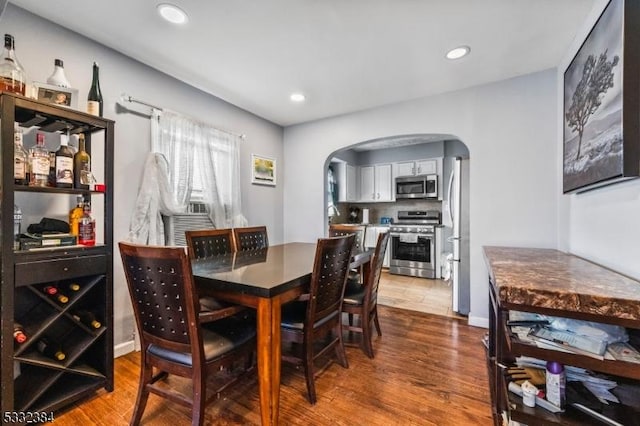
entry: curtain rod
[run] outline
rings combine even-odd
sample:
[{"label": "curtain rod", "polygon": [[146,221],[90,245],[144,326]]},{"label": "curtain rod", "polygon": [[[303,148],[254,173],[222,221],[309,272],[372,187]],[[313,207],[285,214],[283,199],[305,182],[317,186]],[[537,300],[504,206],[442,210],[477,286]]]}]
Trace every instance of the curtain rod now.
[{"label": "curtain rod", "polygon": [[[164,111],[164,108],[163,108],[135,98],[125,93],[121,94],[121,100],[128,102],[140,104],[157,110]],[[240,134],[232,132],[212,126],[217,130],[239,137],[244,140],[247,136],[244,134]]]}]

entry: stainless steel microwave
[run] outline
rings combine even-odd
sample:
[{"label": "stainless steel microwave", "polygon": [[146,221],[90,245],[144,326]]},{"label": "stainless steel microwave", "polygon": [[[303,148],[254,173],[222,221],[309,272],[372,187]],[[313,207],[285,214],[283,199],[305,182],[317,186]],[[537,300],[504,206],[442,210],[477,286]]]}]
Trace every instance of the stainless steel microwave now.
[{"label": "stainless steel microwave", "polygon": [[402,177],[397,177],[395,181],[396,189],[396,199],[410,199],[429,198],[438,199],[438,180],[437,175],[433,174],[434,175],[426,175]]}]

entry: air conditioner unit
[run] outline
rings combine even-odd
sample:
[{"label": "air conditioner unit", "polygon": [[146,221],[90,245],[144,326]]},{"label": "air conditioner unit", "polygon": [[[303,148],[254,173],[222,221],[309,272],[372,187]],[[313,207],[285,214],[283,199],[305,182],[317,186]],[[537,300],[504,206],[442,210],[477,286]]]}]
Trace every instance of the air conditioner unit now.
[{"label": "air conditioner unit", "polygon": [[[190,230],[210,229],[215,227],[207,212],[199,212],[197,213],[186,213],[169,216],[163,216],[165,235],[165,244],[173,246],[186,246],[185,231]],[[190,206],[190,210],[194,211],[203,211],[197,207],[199,206]]]}]

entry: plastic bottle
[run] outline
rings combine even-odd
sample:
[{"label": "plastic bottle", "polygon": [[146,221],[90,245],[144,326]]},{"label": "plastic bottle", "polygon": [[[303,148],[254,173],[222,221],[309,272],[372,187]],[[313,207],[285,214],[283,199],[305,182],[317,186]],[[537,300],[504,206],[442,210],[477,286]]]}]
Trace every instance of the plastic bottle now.
[{"label": "plastic bottle", "polygon": [[564,408],[565,400],[566,376],[563,364],[553,361],[548,361],[546,365],[546,397],[549,402],[560,408]]}]

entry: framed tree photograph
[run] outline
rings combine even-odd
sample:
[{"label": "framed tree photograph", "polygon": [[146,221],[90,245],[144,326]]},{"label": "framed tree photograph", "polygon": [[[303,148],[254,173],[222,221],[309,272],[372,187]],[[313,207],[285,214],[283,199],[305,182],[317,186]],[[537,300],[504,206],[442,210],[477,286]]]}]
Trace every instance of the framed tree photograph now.
[{"label": "framed tree photograph", "polygon": [[580,192],[634,177],[640,175],[640,91],[640,2],[633,0],[611,0],[605,8],[564,73],[563,144],[563,193]]},{"label": "framed tree photograph", "polygon": [[276,186],[276,160],[272,158],[252,154],[252,178],[251,182],[255,184]]}]

